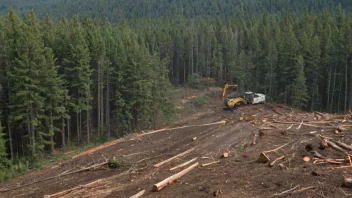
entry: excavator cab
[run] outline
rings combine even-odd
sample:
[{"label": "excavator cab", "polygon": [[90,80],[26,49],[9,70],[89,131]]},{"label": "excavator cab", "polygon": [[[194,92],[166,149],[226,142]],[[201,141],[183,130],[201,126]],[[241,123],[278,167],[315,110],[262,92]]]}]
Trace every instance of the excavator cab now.
[{"label": "excavator cab", "polygon": [[252,104],[254,99],[254,93],[252,92],[246,92],[245,95],[244,99],[248,101],[250,101],[248,102]]}]

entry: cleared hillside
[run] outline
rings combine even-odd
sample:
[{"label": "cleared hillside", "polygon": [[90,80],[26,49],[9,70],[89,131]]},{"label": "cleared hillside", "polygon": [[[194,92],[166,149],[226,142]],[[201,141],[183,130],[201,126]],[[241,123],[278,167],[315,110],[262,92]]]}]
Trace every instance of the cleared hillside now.
[{"label": "cleared hillside", "polygon": [[[348,146],[343,148],[332,146],[334,142],[352,143],[349,137],[351,124],[350,116],[341,116],[318,113],[306,113],[282,106],[269,104],[261,105],[244,106],[235,111],[222,111],[221,106],[221,100],[215,98],[206,104],[205,110],[183,118],[167,129],[133,134],[79,154],[75,153],[66,153],[67,160],[59,164],[11,180],[0,185],[0,197],[9,197],[55,197],[129,197],[145,189],[144,197],[243,197],[267,197],[271,196],[310,197],[343,197],[345,193],[352,193],[349,188],[340,187],[345,178],[352,176],[352,171],[349,160],[345,159]],[[171,181],[170,185],[158,192],[152,191],[153,185],[176,173],[196,163],[200,164],[176,181]],[[179,103],[185,106],[202,95],[190,95]],[[268,163],[259,163],[258,158],[263,152],[270,158]],[[109,168],[106,164],[108,159],[114,159],[118,165],[116,169]],[[193,159],[193,162],[183,167],[170,171],[171,168],[189,161]],[[230,155],[226,158],[220,157],[225,153]],[[322,146],[325,141],[328,145]]]}]

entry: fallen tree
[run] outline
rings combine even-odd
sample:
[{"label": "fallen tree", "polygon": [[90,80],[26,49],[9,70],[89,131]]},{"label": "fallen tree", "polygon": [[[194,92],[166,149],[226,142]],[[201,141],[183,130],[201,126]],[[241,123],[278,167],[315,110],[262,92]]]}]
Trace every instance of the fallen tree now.
[{"label": "fallen tree", "polygon": [[165,187],[181,177],[190,171],[195,168],[200,164],[198,162],[194,164],[178,173],[169,177],[162,181],[154,185],[152,189],[154,191],[159,191]]},{"label": "fallen tree", "polygon": [[175,156],[163,161],[159,163],[154,165],[154,167],[158,168],[159,167],[175,159],[183,156],[195,150],[195,148],[192,148],[188,150]]}]

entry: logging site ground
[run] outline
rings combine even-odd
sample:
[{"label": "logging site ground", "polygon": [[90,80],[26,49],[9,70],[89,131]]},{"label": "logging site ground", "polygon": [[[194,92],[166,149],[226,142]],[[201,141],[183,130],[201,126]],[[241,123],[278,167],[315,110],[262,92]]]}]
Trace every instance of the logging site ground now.
[{"label": "logging site ground", "polygon": [[60,163],[10,180],[0,184],[0,197],[106,197],[170,197],[237,197],[345,197],[352,193],[352,166],[350,158],[352,138],[351,133],[351,115],[335,115],[316,112],[304,112],[281,105],[265,104],[241,106],[234,111],[223,111],[223,102],[219,97],[221,89],[209,88],[204,91],[179,89],[177,106],[180,118],[165,129],[135,133],[80,153],[74,151],[65,153],[65,159]]}]

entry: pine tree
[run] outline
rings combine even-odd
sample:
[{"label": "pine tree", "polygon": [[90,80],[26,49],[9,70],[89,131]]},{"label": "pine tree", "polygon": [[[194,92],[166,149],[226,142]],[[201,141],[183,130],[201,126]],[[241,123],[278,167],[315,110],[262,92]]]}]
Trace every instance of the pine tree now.
[{"label": "pine tree", "polygon": [[307,106],[307,99],[308,97],[307,93],[306,80],[304,72],[304,60],[302,56],[297,56],[295,70],[296,70],[295,74],[296,74],[292,87],[292,105],[298,108],[302,109],[302,108]]},{"label": "pine tree", "polygon": [[[1,111],[0,112],[0,167],[1,169],[6,168],[4,167],[8,165],[8,164],[6,148],[6,145],[5,136],[3,132],[3,128],[1,124],[1,118],[2,120]],[[2,88],[0,84],[0,93],[2,92]]]},{"label": "pine tree", "polygon": [[35,158],[43,151],[44,147],[47,143],[45,139],[48,135],[43,131],[42,120],[44,117],[44,100],[42,86],[42,78],[41,73],[45,64],[45,58],[43,52],[44,47],[41,38],[39,22],[35,16],[34,12],[30,12],[25,18],[22,28],[25,33],[21,34],[19,38],[20,47],[19,47],[17,52],[18,56],[15,61],[13,66],[14,68],[9,75],[11,83],[13,81],[13,86],[11,90],[12,96],[10,101],[11,115],[13,123],[15,123],[25,131],[29,138],[30,143],[29,149],[31,152],[31,156]]},{"label": "pine tree", "polygon": [[[21,135],[18,132],[14,133],[13,130],[16,125],[12,121],[12,114],[10,106],[12,99],[12,94],[13,82],[10,76],[14,69],[14,65],[16,64],[15,59],[19,58],[17,50],[21,47],[20,38],[23,32],[22,29],[22,22],[16,14],[14,10],[10,8],[8,15],[5,19],[4,26],[4,54],[6,58],[4,66],[4,78],[1,78],[6,82],[3,82],[4,95],[6,106],[6,112],[2,115],[6,118],[6,122],[9,142],[10,152],[11,161],[13,162],[14,156],[14,150],[16,143],[12,140]],[[25,149],[21,149],[22,153]]]},{"label": "pine tree", "polygon": [[[46,136],[50,137],[50,141],[45,142],[51,146],[51,151],[55,150],[54,149],[54,138],[55,132],[60,132],[60,129],[56,126],[54,122],[64,119],[68,119],[69,117],[66,110],[65,105],[66,89],[65,91],[63,79],[58,75],[57,68],[55,65],[55,59],[51,49],[49,48],[45,48],[43,53],[44,53],[46,64],[42,71],[42,76],[46,76],[43,79],[43,85],[45,101],[45,123],[44,128]],[[65,147],[65,134],[63,130],[61,130],[61,139],[62,147]]]},{"label": "pine tree", "polygon": [[[69,39],[70,44],[68,48],[69,54],[64,58],[63,63],[65,66],[65,78],[69,92],[70,100],[70,105],[74,113],[75,113],[76,121],[77,141],[82,141],[81,136],[83,135],[82,126],[83,122],[82,121],[84,111],[88,116],[91,109],[90,101],[92,100],[91,91],[91,87],[92,81],[91,79],[92,71],[90,67],[90,57],[89,50],[88,46],[84,37],[84,31],[79,22],[78,16],[75,16],[72,20],[70,24]],[[89,120],[86,119],[86,126],[89,130]],[[89,133],[88,130],[85,132]]]},{"label": "pine tree", "polygon": [[267,92],[269,97],[268,97],[271,101],[275,100],[277,83],[276,82],[277,74],[276,72],[278,60],[278,52],[274,42],[270,41],[269,46],[268,54],[266,57],[266,65],[267,71],[265,77],[265,84],[267,88],[268,86],[268,92]]}]

